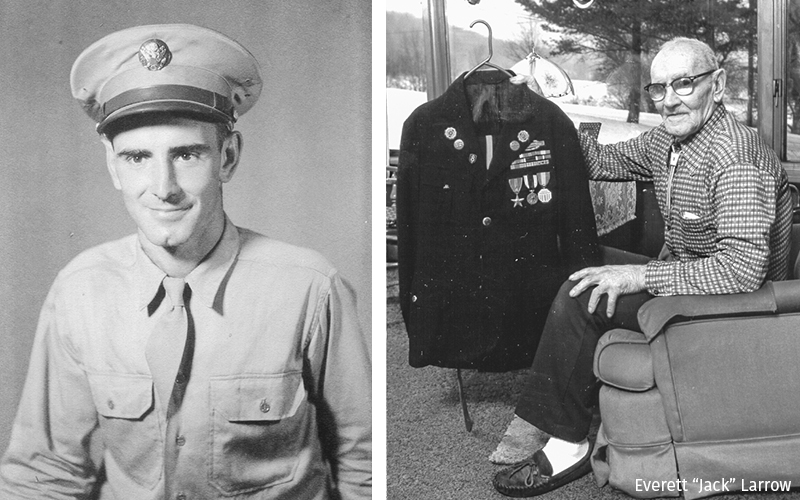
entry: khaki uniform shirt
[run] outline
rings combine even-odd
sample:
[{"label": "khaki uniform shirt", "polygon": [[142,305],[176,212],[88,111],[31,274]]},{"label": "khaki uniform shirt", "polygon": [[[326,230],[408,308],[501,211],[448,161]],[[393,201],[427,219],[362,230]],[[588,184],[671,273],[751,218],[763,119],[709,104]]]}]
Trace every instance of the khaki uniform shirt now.
[{"label": "khaki uniform shirt", "polygon": [[[175,473],[164,478],[165,416],[154,394],[152,377],[145,356],[145,346],[157,316],[150,311],[165,274],[146,257],[135,235],[85,251],[59,274],[43,306],[27,379],[9,447],[0,466],[0,498],[81,498],[96,487],[101,499],[148,500],[163,498],[166,480],[178,500],[232,497],[262,499],[327,499],[333,487],[346,499],[371,499],[370,347],[358,324],[355,308],[336,270],[316,252],[288,245],[234,226],[228,219],[222,239],[209,256],[185,278],[192,292],[189,305],[195,333],[194,357],[180,412],[180,432]],[[97,428],[107,480],[99,484],[90,455],[89,438]]]}]

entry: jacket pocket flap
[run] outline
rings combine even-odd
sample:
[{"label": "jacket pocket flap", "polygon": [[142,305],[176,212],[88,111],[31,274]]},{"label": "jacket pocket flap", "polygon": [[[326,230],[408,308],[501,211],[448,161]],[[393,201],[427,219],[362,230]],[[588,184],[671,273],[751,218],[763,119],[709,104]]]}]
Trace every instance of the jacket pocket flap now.
[{"label": "jacket pocket flap", "polygon": [[146,375],[126,374],[95,374],[88,375],[94,402],[98,413],[106,417],[128,419],[141,419],[153,406],[153,387],[152,378]]},{"label": "jacket pocket flap", "polygon": [[210,384],[211,399],[214,410],[220,412],[230,421],[277,421],[294,415],[305,398],[305,389],[302,382],[302,374],[300,371],[276,374],[240,376],[233,378],[217,378],[211,379]]}]

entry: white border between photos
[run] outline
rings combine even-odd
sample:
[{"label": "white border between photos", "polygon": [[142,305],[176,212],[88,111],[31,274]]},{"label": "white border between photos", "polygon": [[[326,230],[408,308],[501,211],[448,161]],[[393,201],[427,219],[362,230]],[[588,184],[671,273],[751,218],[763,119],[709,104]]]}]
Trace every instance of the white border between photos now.
[{"label": "white border between photos", "polygon": [[372,1],[372,195],[372,404],[373,456],[372,463],[374,499],[385,499],[387,494],[386,441],[386,263],[385,206],[385,166],[388,161],[387,143],[385,75],[386,31],[386,17],[384,0]]}]

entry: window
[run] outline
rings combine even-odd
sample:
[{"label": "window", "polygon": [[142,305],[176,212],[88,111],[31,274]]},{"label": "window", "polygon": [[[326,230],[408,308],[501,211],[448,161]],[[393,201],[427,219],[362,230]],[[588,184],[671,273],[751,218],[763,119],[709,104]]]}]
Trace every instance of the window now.
[{"label": "window", "polygon": [[[519,68],[532,50],[566,70],[572,80],[575,95],[553,98],[575,121],[599,118],[617,121],[624,133],[619,140],[661,123],[652,103],[641,88],[649,82],[649,63],[662,42],[677,35],[700,38],[714,47],[729,77],[725,105],[741,122],[755,127],[783,159],[793,182],[800,182],[800,0],[707,0],[700,2],[614,2],[594,0],[588,8],[578,9],[571,0],[476,0],[422,0],[387,0],[387,87],[400,87],[415,93],[416,99],[404,100],[409,109],[396,112],[401,123],[417,102],[440,95],[453,79],[488,57],[488,30],[482,24],[469,25],[480,18],[492,27],[492,62],[504,68]],[[408,67],[407,60],[415,60],[414,74]],[[391,124],[393,109],[389,109],[390,128],[400,126]],[[399,15],[404,23],[395,22]]]},{"label": "window", "polygon": [[786,122],[785,126],[787,131],[786,152],[784,159],[793,163],[800,163],[800,0],[791,0],[787,6],[786,2],[777,2],[788,8],[786,13],[787,27],[785,33],[786,87]]},{"label": "window", "polygon": [[[786,38],[786,59],[787,63],[786,72],[786,103],[787,113],[786,118],[787,140],[787,151],[784,159],[794,163],[800,163],[800,0],[793,0],[788,4]],[[787,4],[782,2],[785,7]]]},{"label": "window", "polygon": [[759,98],[759,105],[764,111],[764,116],[759,128],[763,136],[773,147],[784,161],[791,180],[796,182],[800,181],[800,115],[800,63],[797,58],[800,45],[800,0],[760,0],[759,33],[770,50],[762,50],[760,57],[763,70],[763,78],[759,86],[764,89]]}]

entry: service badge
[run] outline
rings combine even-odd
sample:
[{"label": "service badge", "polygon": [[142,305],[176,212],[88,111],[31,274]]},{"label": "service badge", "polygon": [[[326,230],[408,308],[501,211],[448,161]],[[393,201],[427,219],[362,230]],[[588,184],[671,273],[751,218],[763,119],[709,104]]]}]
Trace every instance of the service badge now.
[{"label": "service badge", "polygon": [[170,63],[172,55],[166,43],[159,39],[149,39],[142,44],[139,49],[138,56],[140,63],[146,68],[151,71],[157,71],[162,69]]}]

